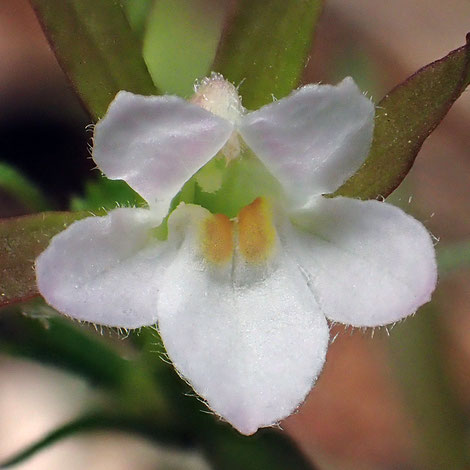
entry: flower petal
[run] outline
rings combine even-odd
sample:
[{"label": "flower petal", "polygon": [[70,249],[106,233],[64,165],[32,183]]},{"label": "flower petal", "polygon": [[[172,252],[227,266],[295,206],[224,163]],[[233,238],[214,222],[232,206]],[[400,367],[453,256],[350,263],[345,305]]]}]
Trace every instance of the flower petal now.
[{"label": "flower petal", "polygon": [[[158,326],[167,352],[177,370],[207,402],[210,408],[244,434],[252,434],[260,427],[269,426],[292,413],[304,399],[318,376],[324,362],[329,338],[328,326],[296,264],[279,252],[268,270],[242,262],[224,265],[210,265],[199,255],[195,237],[188,235],[180,247],[178,255],[166,273],[158,304]],[[177,221],[173,213],[170,217],[170,232]]]},{"label": "flower petal", "polygon": [[36,260],[36,272],[39,291],[48,303],[59,311],[76,319],[109,326],[133,328],[156,323],[156,307],[160,281],[164,270],[174,253],[166,243],[151,239],[149,231],[155,224],[155,220],[150,211],[143,209],[120,208],[112,211],[105,217],[91,217],[75,222],[68,228],[53,238],[49,246]]},{"label": "flower petal", "polygon": [[437,280],[437,269],[433,244],[430,235],[421,223],[395,206],[377,201],[362,201],[339,197],[332,199],[320,197],[317,205],[310,213],[304,213],[295,219],[304,230],[294,229],[283,236],[287,247],[305,270],[316,298],[327,317],[331,320],[359,327],[385,325],[399,320],[415,312],[420,306],[429,301]]},{"label": "flower petal", "polygon": [[120,91],[111,104],[105,117],[96,125],[94,137],[93,158],[101,170],[111,179],[122,179],[138,192],[161,217],[165,216],[171,200],[190,177],[206,163],[223,147],[233,130],[233,124],[195,105],[175,96],[148,97]]},{"label": "flower petal", "polygon": [[313,196],[334,191],[362,164],[368,152],[372,137],[374,113],[374,107],[371,101],[362,94],[351,78],[345,78],[338,86],[324,85],[309,85],[301,88],[282,100],[275,102],[247,115],[242,122],[240,132],[246,142],[283,186],[292,203],[297,206],[305,206]]}]

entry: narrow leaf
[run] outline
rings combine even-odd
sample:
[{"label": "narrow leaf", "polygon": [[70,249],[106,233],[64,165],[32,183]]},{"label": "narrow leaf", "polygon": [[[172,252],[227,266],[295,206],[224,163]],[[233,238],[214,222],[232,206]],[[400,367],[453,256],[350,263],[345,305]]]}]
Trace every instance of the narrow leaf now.
[{"label": "narrow leaf", "polygon": [[47,212],[15,218],[0,219],[0,307],[13,303],[25,301],[38,295],[34,270],[34,262],[36,258],[47,246],[51,238],[76,220],[89,216],[89,212],[77,212],[73,213],[61,212]]},{"label": "narrow leaf", "polygon": [[466,45],[454,50],[445,57],[424,67],[395,88],[377,104],[374,136],[370,153],[362,167],[333,194],[363,199],[370,199],[386,197],[401,183],[411,168],[424,141],[437,126],[469,83],[470,73],[470,36]]},{"label": "narrow leaf", "polygon": [[94,0],[31,0],[53,49],[62,67],[76,89],[83,103],[94,119],[103,116],[109,104],[120,89],[142,94],[157,94],[141,54],[141,46],[129,25],[119,1],[115,0],[98,1]]},{"label": "narrow leaf", "polygon": [[54,366],[78,374],[92,383],[107,388],[118,388],[128,374],[128,370],[134,366],[121,357],[100,337],[92,334],[85,328],[75,325],[67,319],[57,315],[48,317],[44,315],[33,318],[26,315],[20,315],[17,310],[5,312],[0,316],[0,349],[4,352]]},{"label": "narrow leaf", "polygon": [[81,211],[85,210],[94,211],[101,209],[111,210],[117,207],[124,207],[145,206],[145,201],[122,180],[111,180],[104,177],[102,178],[90,180],[86,182],[83,196],[76,196],[71,200],[70,207],[72,211]]},{"label": "narrow leaf", "polygon": [[5,163],[0,163],[0,188],[15,198],[26,208],[31,211],[36,211],[47,210],[49,206],[49,203],[46,198],[35,184],[13,167]]},{"label": "narrow leaf", "polygon": [[321,0],[240,0],[238,13],[229,32],[223,40],[215,63],[214,69],[236,84],[241,84],[240,91],[246,108],[255,109],[272,101],[274,97],[279,99],[287,95],[298,85],[311,45],[312,38],[322,5]]},{"label": "narrow leaf", "polygon": [[196,79],[206,76],[214,59],[221,32],[226,9],[226,1],[218,0],[160,0],[155,3],[148,17],[143,50],[144,57],[155,84],[165,93],[189,96],[193,91],[193,86]]},{"label": "narrow leaf", "polygon": [[143,36],[145,31],[148,15],[153,4],[155,0],[123,0],[123,7],[127,16],[129,22],[132,28],[137,34],[141,39]]},{"label": "narrow leaf", "polygon": [[66,438],[84,432],[92,432],[100,430],[122,431],[141,435],[149,439],[156,441],[161,444],[167,444],[186,448],[190,443],[186,434],[178,431],[169,426],[161,427],[158,422],[151,422],[140,419],[96,414],[97,415],[84,416],[55,429],[36,442],[0,464],[0,469],[5,469],[18,464],[26,460],[38,452]]},{"label": "narrow leaf", "polygon": [[[160,424],[173,422],[172,413],[165,397],[167,392],[155,380],[149,368],[138,359],[131,361],[122,357],[119,352],[101,337],[90,333],[88,328],[73,323],[55,312],[43,303],[44,308],[39,310],[28,305],[21,308],[25,315],[19,315],[19,308],[4,309],[0,318],[0,351],[60,368],[79,375],[94,385],[107,389],[109,400],[115,407],[119,407],[119,412],[158,418]],[[48,316],[44,314],[46,308],[50,310]],[[157,367],[161,362],[156,356]]]}]

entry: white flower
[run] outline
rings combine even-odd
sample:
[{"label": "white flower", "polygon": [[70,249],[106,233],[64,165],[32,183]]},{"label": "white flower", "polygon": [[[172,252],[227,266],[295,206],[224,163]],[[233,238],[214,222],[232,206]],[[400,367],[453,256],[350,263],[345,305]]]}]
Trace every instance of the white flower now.
[{"label": "white flower", "polygon": [[[293,412],[305,398],[323,367],[329,339],[328,320],[361,327],[389,324],[413,313],[429,299],[436,283],[436,265],[432,240],[423,225],[396,207],[381,202],[322,197],[338,188],[363,162],[370,148],[375,110],[349,77],[336,86],[308,85],[254,112],[246,113],[233,86],[216,75],[202,82],[192,104],[174,96],[146,97],[120,91],[95,130],[93,159],[108,178],[124,180],[147,201],[150,209],[118,208],[103,217],[92,217],[76,222],[54,238],[35,263],[40,293],[52,307],[76,319],[117,327],[133,328],[157,323],[168,354],[177,370],[207,402],[210,408],[244,434],[254,433],[259,427],[270,426]],[[194,204],[180,204],[169,216],[167,241],[158,240],[154,230],[167,214],[172,198],[192,176],[216,155],[226,157],[228,168],[236,159],[258,158],[278,183],[277,194],[250,175],[239,183],[253,197],[233,220]]]}]

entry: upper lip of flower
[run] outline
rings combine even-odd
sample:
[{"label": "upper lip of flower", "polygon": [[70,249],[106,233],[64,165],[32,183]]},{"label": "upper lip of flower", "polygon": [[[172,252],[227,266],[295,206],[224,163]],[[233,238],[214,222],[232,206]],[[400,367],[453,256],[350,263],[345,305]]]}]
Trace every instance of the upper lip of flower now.
[{"label": "upper lip of flower", "polygon": [[[168,353],[176,368],[219,415],[247,435],[290,414],[303,400],[322,368],[328,343],[328,319],[358,326],[375,326],[397,321],[428,301],[436,283],[436,267],[431,237],[422,225],[396,207],[375,201],[360,201],[340,197],[332,199],[321,197],[340,186],[363,162],[371,143],[374,109],[349,78],[335,86],[308,85],[286,98],[243,116],[233,117],[238,104],[231,102],[228,116],[221,117],[212,113],[229,108],[214,101],[209,111],[176,97],[143,97],[120,91],[96,129],[93,156],[100,169],[111,179],[123,179],[147,200],[151,210],[126,208],[114,209],[108,216],[80,220],[56,237],[35,262],[39,290],[49,304],[76,319],[129,328],[157,323]],[[240,211],[235,225],[225,216],[216,216],[200,206],[182,204],[171,213],[168,222],[168,241],[159,241],[148,234],[166,216],[171,200],[183,184],[222,149],[235,129],[282,186],[288,214],[280,212],[276,220],[266,200],[261,197]]]}]

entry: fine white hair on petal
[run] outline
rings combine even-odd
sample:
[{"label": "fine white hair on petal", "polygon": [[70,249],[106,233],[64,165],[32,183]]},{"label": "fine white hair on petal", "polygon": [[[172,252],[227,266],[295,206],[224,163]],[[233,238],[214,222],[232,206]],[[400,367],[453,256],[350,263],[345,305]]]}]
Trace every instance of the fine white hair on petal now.
[{"label": "fine white hair on petal", "polygon": [[393,323],[415,312],[422,305],[429,301],[437,283],[437,268],[434,248],[430,234],[421,223],[395,206],[377,201],[363,201],[340,197],[330,199],[319,197],[315,206],[309,211],[304,211],[293,216],[297,227],[285,232],[283,237],[287,250],[295,257],[306,272],[311,288],[322,310],[330,320],[358,327],[373,327]]},{"label": "fine white hair on petal", "polygon": [[76,222],[52,239],[50,245],[36,260],[36,274],[39,291],[49,305],[72,318],[108,326],[126,328],[135,328],[156,323],[156,306],[162,274],[174,254],[174,249],[167,243],[151,239],[149,232],[156,222],[150,211],[143,209],[120,208],[112,211],[105,217],[90,217]]},{"label": "fine white hair on petal", "polygon": [[233,124],[195,105],[175,96],[148,97],[121,91],[116,96],[105,116],[95,127],[93,157],[98,166],[109,179],[123,179],[146,200],[155,213],[162,217],[167,213],[171,200],[187,180],[214,156],[225,145],[233,130]]},{"label": "fine white hair on petal", "polygon": [[299,207],[307,205],[312,197],[334,191],[350,176],[356,171],[366,158],[371,144],[374,122],[374,104],[362,94],[352,79],[348,77],[336,86],[328,85],[307,85],[295,91],[288,97],[270,104],[245,116],[240,126],[240,133],[247,144],[281,183],[294,206]]},{"label": "fine white hair on petal", "polygon": [[[292,413],[302,403],[318,376],[324,363],[329,337],[328,325],[295,262],[279,251],[269,270],[269,275],[256,281],[251,269],[259,270],[247,263],[237,266],[228,265],[220,266],[209,265],[199,254],[195,237],[189,230],[179,249],[178,254],[165,273],[158,303],[158,327],[167,352],[175,367],[214,412],[230,423],[240,432],[247,435],[254,433],[260,427],[271,426]],[[186,206],[187,210],[196,212],[195,206]],[[172,231],[172,215],[169,222],[170,235]]]}]

